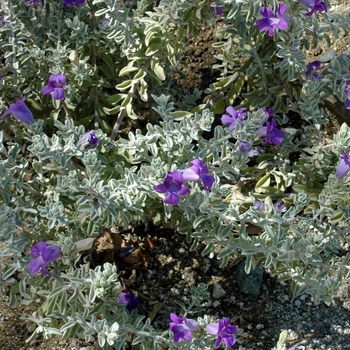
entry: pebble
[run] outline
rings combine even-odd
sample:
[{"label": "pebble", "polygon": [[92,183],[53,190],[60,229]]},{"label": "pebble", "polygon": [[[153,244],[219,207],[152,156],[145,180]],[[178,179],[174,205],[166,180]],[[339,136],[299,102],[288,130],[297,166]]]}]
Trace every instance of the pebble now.
[{"label": "pebble", "polygon": [[214,308],[215,307],[216,308],[217,307],[221,304],[219,300],[215,300],[212,304]]},{"label": "pebble", "polygon": [[295,300],[294,304],[296,305],[294,306],[300,307],[302,303],[301,302],[300,300]]},{"label": "pebble", "polygon": [[223,297],[226,293],[226,292],[223,288],[219,283],[214,283],[213,291],[212,295],[214,299],[219,299]]}]

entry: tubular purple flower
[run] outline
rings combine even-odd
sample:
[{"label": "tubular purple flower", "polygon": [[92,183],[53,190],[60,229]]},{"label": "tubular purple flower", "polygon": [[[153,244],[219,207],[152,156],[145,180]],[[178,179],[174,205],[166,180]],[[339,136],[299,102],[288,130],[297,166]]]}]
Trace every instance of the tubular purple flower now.
[{"label": "tubular purple flower", "polygon": [[33,275],[37,274],[40,269],[43,274],[50,274],[46,267],[48,263],[53,262],[63,255],[62,254],[60,247],[55,245],[48,246],[46,242],[39,242],[32,247],[31,248],[31,253],[33,260],[27,264],[31,274]]},{"label": "tubular purple flower", "polygon": [[208,169],[208,165],[203,163],[200,159],[196,159],[192,161],[191,160],[192,167],[189,168],[182,171],[183,179],[185,181],[194,181],[201,180],[204,188],[206,191],[210,191],[215,181],[214,177],[210,175],[208,175],[209,170]]},{"label": "tubular purple flower", "polygon": [[79,146],[86,143],[85,148],[86,149],[90,148],[94,146],[98,146],[100,141],[99,142],[99,138],[96,135],[95,130],[92,130],[87,132],[80,137],[78,141],[77,146]]},{"label": "tubular purple flower", "polygon": [[198,330],[199,326],[198,322],[192,319],[188,319],[182,315],[178,316],[174,313],[171,313],[170,316],[172,322],[169,324],[171,332],[173,332],[174,336],[174,341],[175,343],[179,342],[184,339],[189,340],[193,339],[192,338],[192,332]]},{"label": "tubular purple flower", "polygon": [[214,8],[215,10],[216,15],[218,16],[222,16],[223,14],[223,8],[220,6]]},{"label": "tubular purple flower", "polygon": [[225,317],[224,317],[216,323],[212,323],[207,325],[206,328],[206,332],[211,335],[217,336],[217,339],[215,343],[215,347],[218,348],[222,342],[229,348],[233,346],[235,344],[236,340],[234,336],[237,333],[238,327],[234,325],[230,325],[229,319]]},{"label": "tubular purple flower", "polygon": [[252,149],[253,142],[251,141],[248,142],[240,141],[239,146],[239,151],[244,155],[247,157],[251,157],[256,156],[260,153],[255,149]]},{"label": "tubular purple flower", "polygon": [[50,94],[51,94],[54,99],[57,100],[63,100],[65,96],[64,91],[64,89],[63,89],[66,84],[66,78],[64,74],[51,74],[49,78],[49,83],[43,87],[41,91],[43,95]]},{"label": "tubular purple flower", "polygon": [[269,118],[270,117],[275,113],[273,108],[264,108],[266,109],[262,109],[264,110],[264,114],[263,118],[259,121],[260,126],[261,125],[265,124],[268,120]]},{"label": "tubular purple flower", "polygon": [[8,109],[4,112],[3,118],[8,115],[13,115],[17,120],[26,124],[29,124],[34,121],[33,115],[32,114],[28,107],[24,104],[25,98],[26,97],[22,97],[20,100],[15,103],[11,104]]},{"label": "tubular purple flower", "polygon": [[305,15],[310,17],[311,15],[312,17],[313,13],[317,11],[322,12],[327,12],[327,7],[323,0],[302,0],[302,3],[309,8],[311,8],[311,10],[307,13]]},{"label": "tubular purple flower", "polygon": [[156,192],[161,193],[168,193],[164,199],[164,203],[173,205],[177,205],[180,201],[180,196],[187,194],[191,189],[183,184],[184,181],[182,173],[179,170],[174,172],[169,172],[164,180],[163,184],[158,185],[153,187]]},{"label": "tubular purple flower", "polygon": [[348,154],[346,154],[345,151],[341,157],[340,156],[340,161],[337,167],[336,172],[335,174],[338,179],[343,179],[350,171],[350,160]]},{"label": "tubular purple flower", "polygon": [[137,308],[137,307],[140,303],[140,299],[134,296],[135,295],[131,292],[125,292],[127,293],[121,292],[120,295],[118,302],[124,304],[126,304],[125,307],[129,312],[131,312],[135,309]]},{"label": "tubular purple flower", "polygon": [[317,72],[316,73],[316,69],[320,69],[322,64],[321,61],[317,61],[317,60],[307,64],[306,67],[305,73],[306,77],[310,78],[314,80],[318,80],[322,78],[321,74]]},{"label": "tubular purple flower", "polygon": [[287,30],[289,23],[289,17],[285,16],[285,13],[287,9],[287,4],[280,4],[278,10],[277,15],[270,9],[264,6],[261,9],[261,15],[265,18],[257,20],[256,24],[260,32],[264,31],[268,31],[269,36],[273,36],[273,35],[277,28],[283,30]]},{"label": "tubular purple flower", "polygon": [[254,199],[253,206],[254,209],[259,212],[264,212],[265,210],[265,203],[262,201],[258,199]]},{"label": "tubular purple flower", "polygon": [[62,0],[63,4],[68,7],[73,7],[74,4],[79,5],[84,4],[85,0]]},{"label": "tubular purple flower", "polygon": [[346,95],[346,100],[344,101],[344,105],[346,109],[350,110],[350,81],[347,81],[345,86],[344,91]]},{"label": "tubular purple flower", "polygon": [[237,120],[241,120],[242,121],[246,115],[246,108],[241,108],[237,110],[231,106],[230,106],[226,108],[226,112],[229,114],[223,114],[221,118],[221,121],[223,125],[229,125],[229,131],[230,131],[234,130],[236,126]]},{"label": "tubular purple flower", "polygon": [[257,130],[257,135],[262,137],[266,137],[266,138],[263,144],[266,145],[267,143],[271,143],[272,145],[277,146],[281,144],[283,140],[284,134],[283,130],[277,129],[277,124],[276,122],[273,118],[270,124],[270,122],[266,122],[266,126],[262,127],[261,128]]},{"label": "tubular purple flower", "polygon": [[283,201],[281,201],[275,204],[275,209],[276,207],[277,212],[282,213],[286,211],[287,209]]}]

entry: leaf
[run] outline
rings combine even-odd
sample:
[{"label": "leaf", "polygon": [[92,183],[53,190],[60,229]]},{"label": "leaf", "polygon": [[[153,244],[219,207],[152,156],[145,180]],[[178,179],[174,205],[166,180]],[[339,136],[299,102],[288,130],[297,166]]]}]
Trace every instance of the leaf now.
[{"label": "leaf", "polygon": [[162,309],[163,303],[161,302],[156,302],[158,303],[154,304],[152,310],[148,312],[148,316],[151,321],[152,322],[157,315],[160,310]]},{"label": "leaf", "polygon": [[154,72],[161,81],[164,81],[165,79],[165,75],[163,67],[158,64],[156,64],[153,70]]},{"label": "leaf", "polygon": [[162,46],[161,42],[156,43],[152,44],[147,48],[147,49],[145,53],[146,56],[151,56],[155,54],[161,47]]},{"label": "leaf", "polygon": [[127,80],[117,85],[116,84],[116,89],[120,90],[121,91],[125,90],[132,87],[133,84],[135,83],[134,80],[129,80],[131,79]]},{"label": "leaf", "polygon": [[1,275],[2,280],[6,280],[11,276],[12,276],[15,271],[17,270],[17,266],[13,266],[9,268],[3,273],[2,277]]},{"label": "leaf", "polygon": [[108,102],[112,104],[116,104],[117,103],[123,99],[127,96],[127,94],[121,93],[122,94],[117,94],[109,96],[107,99]]},{"label": "leaf", "polygon": [[122,68],[119,72],[119,76],[123,76],[134,71],[138,70],[140,68],[132,66],[134,62],[132,60],[127,66]]},{"label": "leaf", "polygon": [[226,258],[224,257],[229,257],[231,255],[235,252],[236,248],[235,246],[231,246],[229,247],[228,247],[224,249],[218,254],[217,258],[220,260]]},{"label": "leaf", "polygon": [[265,174],[256,184],[255,188],[256,192],[259,188],[263,187],[267,187],[269,186],[271,181],[270,174],[269,172]]},{"label": "leaf", "polygon": [[212,105],[214,106],[211,107],[211,111],[215,114],[220,114],[224,113],[226,105],[225,101],[224,100],[220,100],[220,101]]},{"label": "leaf", "polygon": [[136,81],[144,78],[146,75],[147,74],[145,70],[141,69],[135,74],[134,79],[134,81]]},{"label": "leaf", "polygon": [[202,222],[208,221],[208,216],[206,215],[202,215],[198,216],[194,221],[193,224],[193,228],[196,228],[202,225],[204,223]]},{"label": "leaf", "polygon": [[184,118],[193,116],[193,113],[186,111],[174,111],[173,114],[177,117],[176,120],[180,120]]}]

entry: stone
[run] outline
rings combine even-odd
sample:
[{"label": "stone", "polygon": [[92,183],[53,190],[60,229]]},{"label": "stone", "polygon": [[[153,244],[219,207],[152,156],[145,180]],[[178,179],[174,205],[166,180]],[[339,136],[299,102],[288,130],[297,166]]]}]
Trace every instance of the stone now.
[{"label": "stone", "polygon": [[226,293],[226,292],[223,288],[219,283],[214,283],[213,291],[212,295],[214,299],[219,299],[223,297]]},{"label": "stone", "polygon": [[259,266],[249,272],[251,273],[247,274],[244,270],[245,266],[245,262],[243,262],[239,264],[239,265],[236,272],[236,277],[238,285],[241,291],[242,292],[250,295],[257,296],[258,296],[262,282],[264,269]]}]

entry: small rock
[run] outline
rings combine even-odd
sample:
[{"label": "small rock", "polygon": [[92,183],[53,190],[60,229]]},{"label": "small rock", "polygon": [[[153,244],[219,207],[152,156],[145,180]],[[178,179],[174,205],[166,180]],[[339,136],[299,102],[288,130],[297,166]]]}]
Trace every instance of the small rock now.
[{"label": "small rock", "polygon": [[219,299],[223,297],[226,293],[222,286],[218,283],[214,283],[213,291],[212,295],[214,299]]},{"label": "small rock", "polygon": [[300,300],[295,300],[294,304],[296,305],[294,306],[300,307],[302,303]]},{"label": "small rock", "polygon": [[245,266],[245,262],[241,262],[243,263],[239,264],[238,268],[236,272],[236,276],[237,282],[239,287],[242,292],[251,295],[256,296],[260,293],[259,292],[262,282],[263,277],[263,273],[264,271],[262,267],[258,267],[252,270],[251,270],[249,274],[246,274],[244,270]]},{"label": "small rock", "polygon": [[216,307],[215,308],[219,306],[220,305],[220,301],[216,300],[215,300],[212,305],[214,306],[212,307]]},{"label": "small rock", "polygon": [[299,298],[301,301],[305,301],[307,299],[307,295],[306,294],[302,294]]}]

